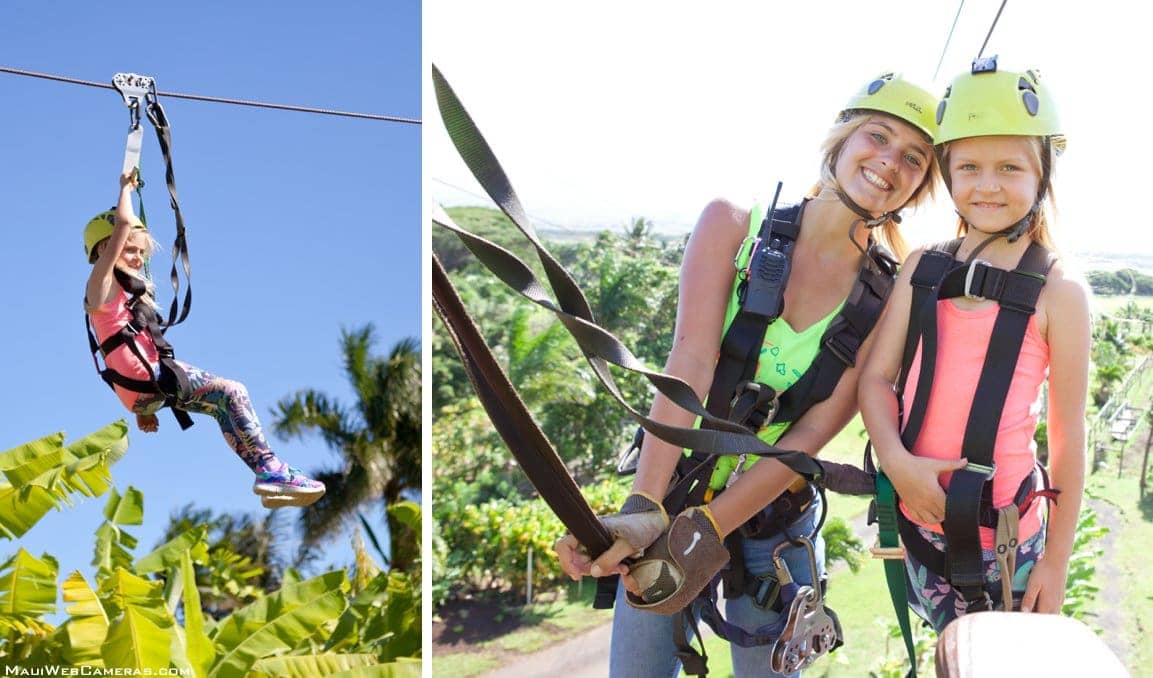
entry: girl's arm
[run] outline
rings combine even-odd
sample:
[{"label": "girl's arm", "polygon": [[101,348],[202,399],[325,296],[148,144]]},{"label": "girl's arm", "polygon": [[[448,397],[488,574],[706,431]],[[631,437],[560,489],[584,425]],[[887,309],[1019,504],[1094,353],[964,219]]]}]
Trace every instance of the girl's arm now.
[{"label": "girl's arm", "polygon": [[[716,359],[720,346],[724,317],[734,278],[733,257],[748,232],[749,212],[722,200],[713,200],[702,212],[687,244],[680,272],[676,325],[673,344],[665,368],[666,373],[679,377],[691,386],[700,399],[705,397],[711,384]],[[646,495],[658,503],[666,493],[676,465],[684,450],[652,435],[645,435],[632,492]],[[636,550],[620,539],[593,564],[571,535],[560,539],[554,547],[563,570],[575,579],[590,573],[596,576],[615,573],[627,574],[627,568],[620,562]],[[650,412],[651,418],[673,426],[692,427],[696,416],[678,407],[658,392]]]},{"label": "girl's arm", "polygon": [[[702,400],[706,396],[710,387],[721,342],[721,331],[734,277],[733,256],[748,232],[749,213],[723,200],[715,200],[705,207],[687,244],[680,274],[677,316],[674,340],[664,371],[685,380]],[[657,498],[664,496],[683,450],[652,435],[646,435],[643,442],[633,489]],[[682,409],[658,392],[654,399],[650,417],[668,425],[692,427],[696,416]]]},{"label": "girl's arm", "polygon": [[1086,445],[1085,419],[1091,334],[1091,324],[1087,293],[1079,282],[1066,278],[1058,264],[1051,272],[1042,297],[1046,319],[1045,332],[1050,354],[1048,421],[1050,478],[1054,488],[1062,491],[1050,509],[1044,555],[1032,571],[1022,605],[1023,609],[1047,613],[1059,613],[1064,600],[1068,561],[1071,556],[1084,485]]},{"label": "girl's arm", "polygon": [[861,369],[858,395],[862,417],[880,465],[905,503],[912,518],[925,523],[939,523],[944,517],[946,495],[939,483],[939,473],[964,467],[964,460],[945,461],[916,457],[904,447],[898,426],[898,402],[894,388],[901,365],[912,299],[911,277],[921,257],[921,250],[916,250],[906,261],[897,280],[886,311],[879,324],[876,346]]},{"label": "girl's arm", "polygon": [[113,298],[115,289],[113,275],[114,268],[133,228],[142,224],[136,216],[132,205],[131,194],[137,184],[136,170],[120,177],[120,192],[116,210],[116,218],[112,234],[95,262],[86,287],[86,305],[90,308],[101,306]]}]

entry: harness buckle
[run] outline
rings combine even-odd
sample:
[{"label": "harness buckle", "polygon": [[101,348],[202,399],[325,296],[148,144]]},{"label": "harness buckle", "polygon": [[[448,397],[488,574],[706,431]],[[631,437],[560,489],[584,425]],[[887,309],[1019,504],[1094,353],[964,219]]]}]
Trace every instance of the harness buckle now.
[{"label": "harness buckle", "polygon": [[987,269],[992,266],[989,262],[981,259],[974,259],[969,265],[966,273],[964,287],[964,296],[968,299],[975,301],[983,301],[987,298],[976,293],[972,292],[972,285],[974,278],[976,269],[978,264],[984,265]]},{"label": "harness buckle", "polygon": [[850,346],[846,339],[851,336],[848,332],[842,331],[832,333],[825,341],[824,345],[846,368],[850,368],[854,366],[855,362],[855,355],[860,346],[860,341],[856,342],[856,346]]}]

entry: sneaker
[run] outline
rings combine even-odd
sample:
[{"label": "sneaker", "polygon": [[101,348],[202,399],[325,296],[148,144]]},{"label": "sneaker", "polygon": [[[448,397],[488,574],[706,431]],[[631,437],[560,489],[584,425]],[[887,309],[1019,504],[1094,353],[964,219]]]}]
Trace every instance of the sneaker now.
[{"label": "sneaker", "polygon": [[[308,478],[300,469],[293,467],[285,467],[281,472],[257,472],[252,491],[262,497],[262,502],[268,509],[280,506],[307,506],[319,500],[325,493],[324,483]],[[271,502],[264,502],[263,498],[270,498]]]}]

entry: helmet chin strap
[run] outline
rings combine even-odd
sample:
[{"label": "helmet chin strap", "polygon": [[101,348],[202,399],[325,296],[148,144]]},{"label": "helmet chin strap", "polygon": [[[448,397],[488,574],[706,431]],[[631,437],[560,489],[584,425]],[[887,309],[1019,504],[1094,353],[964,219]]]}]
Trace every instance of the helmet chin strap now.
[{"label": "helmet chin strap", "polygon": [[[1037,200],[1026,215],[1017,222],[1002,230],[992,234],[978,245],[968,256],[965,263],[970,263],[981,251],[998,238],[1005,237],[1009,243],[1014,243],[1023,235],[1036,216],[1041,206],[1041,201]],[[975,229],[960,212],[956,211],[958,216],[968,229]]]},{"label": "helmet chin strap", "polygon": [[[886,212],[877,217],[873,216],[849,197],[846,193],[840,190],[835,191],[839,200],[849,209],[860,217],[851,223],[848,234],[850,240],[864,256],[868,256],[867,251],[862,248],[855,238],[855,233],[858,226],[862,225],[869,231],[891,220],[895,223],[901,223],[901,217],[897,211]],[[872,238],[871,231],[868,237],[871,244]]]}]

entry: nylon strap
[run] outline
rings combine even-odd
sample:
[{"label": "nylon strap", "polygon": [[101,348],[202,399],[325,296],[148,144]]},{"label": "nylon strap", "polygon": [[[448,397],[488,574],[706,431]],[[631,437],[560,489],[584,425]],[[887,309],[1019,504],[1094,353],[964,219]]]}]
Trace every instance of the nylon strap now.
[{"label": "nylon strap", "polygon": [[[176,233],[172,249],[173,264],[170,275],[174,296],[167,321],[162,323],[165,328],[177,325],[187,318],[191,308],[192,297],[190,263],[185,226],[178,200],[171,148],[171,132],[167,118],[154,90],[147,97],[146,115],[155,129],[157,137],[165,162],[165,177],[171,205],[175,215]],[[181,264],[187,286],[182,308],[179,300],[180,282],[177,265],[178,260]]]},{"label": "nylon strap", "polygon": [[[904,559],[887,558],[882,561],[887,585],[907,653],[911,668],[907,675],[915,678],[917,662],[910,621],[905,566]],[[876,498],[875,502],[878,527],[878,545],[884,549],[900,549],[898,525],[898,510],[896,493],[892,484],[884,473],[878,472],[875,477],[876,487]]]},{"label": "nylon strap", "polygon": [[433,277],[432,286],[434,306],[458,352],[471,383],[499,434],[522,467],[526,475],[557,516],[595,559],[611,546],[613,539],[588,505],[555,449],[534,421],[465,309],[455,289],[434,252],[432,260]]},{"label": "nylon strap", "polygon": [[[510,252],[458,226],[438,207],[434,209],[434,223],[454,231],[485,266],[518,293],[554,313],[577,342],[598,379],[634,420],[663,440],[687,448],[728,454],[745,453],[776,458],[794,471],[810,480],[819,479],[823,474],[820,462],[802,452],[784,450],[768,444],[740,425],[711,415],[690,386],[681,379],[648,369],[614,336],[596,324],[587,301],[574,280],[538,239],[507,177],[483,137],[438,69],[433,66],[433,78],[439,108],[449,134],[465,162],[487,193],[535,248],[556,299],[555,303],[526,264]],[[709,422],[715,429],[701,429],[669,426],[651,419],[631,407],[616,384],[609,370],[611,364],[642,375],[675,404]]]}]

